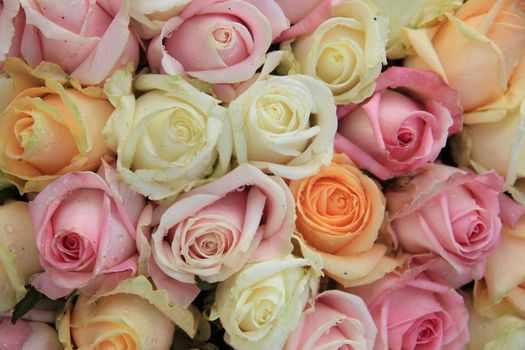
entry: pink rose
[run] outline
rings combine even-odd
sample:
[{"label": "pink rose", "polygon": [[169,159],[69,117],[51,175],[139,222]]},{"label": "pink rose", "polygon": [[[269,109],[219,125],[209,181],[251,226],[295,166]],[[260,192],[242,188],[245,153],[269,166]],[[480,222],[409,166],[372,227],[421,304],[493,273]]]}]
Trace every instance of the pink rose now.
[{"label": "pink rose", "polygon": [[[159,222],[153,223],[152,244],[152,253],[154,261],[162,273],[173,279],[186,283],[195,283],[195,276],[212,283],[224,280],[240,270],[246,263],[280,258],[292,251],[291,239],[295,219],[293,198],[288,188],[282,179],[268,176],[252,165],[244,163],[226,175],[211,183],[193,190],[179,197],[173,205],[166,209],[159,207],[152,217],[160,217]],[[153,280],[158,285],[154,269],[152,269]],[[163,283],[162,288],[171,289]]]},{"label": "pink rose", "polygon": [[302,0],[299,6],[297,0],[274,0],[279,5],[290,22],[292,26],[284,31],[275,41],[283,41],[302,35],[308,34],[314,31],[319,25],[330,17],[331,12],[332,0]]},{"label": "pink rose", "polygon": [[[503,188],[503,180],[493,171],[479,175],[470,174],[456,168],[437,164],[429,164],[415,174],[398,179],[396,183],[385,192],[393,237],[405,251],[414,254],[431,254],[443,258],[446,264],[440,263],[440,268],[430,268],[437,273],[428,272],[437,278],[447,277],[448,283],[453,287],[458,287],[472,280],[482,278],[487,257],[499,242],[501,229],[500,210],[498,198]],[[452,271],[446,272],[447,267]]]},{"label": "pink rose", "polygon": [[20,56],[21,43],[25,19],[25,15],[20,9],[19,2],[16,0],[3,0],[0,4],[0,69],[2,69],[3,63],[7,57],[16,57]]},{"label": "pink rose", "polygon": [[97,174],[90,172],[78,172],[66,174],[46,187],[29,205],[41,263],[46,272],[36,275],[32,283],[37,289],[53,299],[65,296],[74,290],[81,288],[87,293],[92,293],[102,287],[109,289],[118,282],[135,274],[137,267],[137,253],[135,239],[135,228],[140,214],[144,206],[144,198],[117,181],[117,175],[113,168],[104,162]]},{"label": "pink rose", "polygon": [[48,324],[39,322],[27,322],[23,320],[19,320],[13,325],[8,317],[0,318],[0,350],[33,350],[37,349],[54,350],[62,350],[63,346],[60,344],[56,330]]},{"label": "pink rose", "polygon": [[362,299],[354,295],[336,290],[330,290],[317,295],[312,306],[304,311],[299,325],[288,338],[283,350],[310,350],[333,349],[354,349],[369,350],[373,349],[377,330],[371,315]]},{"label": "pink rose", "polygon": [[427,71],[401,67],[392,67],[379,76],[374,94],[358,106],[353,104],[339,107],[337,112],[340,118],[339,129],[335,141],[336,151],[345,153],[358,165],[384,180],[401,175],[436,159],[440,151],[445,145],[448,136],[461,130],[462,126],[462,110],[457,92],[446,85],[437,74]]},{"label": "pink rose", "polygon": [[19,0],[26,14],[26,24],[23,35],[21,51],[23,57],[31,66],[35,66],[43,60],[52,62],[61,66],[67,73],[76,78],[83,84],[89,84],[96,85],[101,83],[114,71],[131,62],[137,67],[139,59],[139,46],[137,40],[128,27],[130,19],[127,1],[123,1],[122,5],[115,16],[110,15],[111,11],[106,2],[81,0],[60,1],[40,0]]},{"label": "pink rose", "polygon": [[288,22],[279,6],[272,0],[193,0],[180,15],[169,20],[165,23],[160,35],[153,39],[148,48],[148,58],[151,68],[155,71],[172,75],[185,73],[191,76],[210,83],[235,83],[250,79],[264,62],[266,52],[269,48],[273,39],[288,27]]},{"label": "pink rose", "polygon": [[397,272],[390,273],[383,278],[369,285],[348,289],[348,291],[362,297],[368,307],[378,329],[378,333],[374,350],[413,350],[458,350],[463,349],[469,340],[468,325],[468,312],[465,306],[462,296],[450,287],[431,281],[424,272],[409,269],[403,273]]}]

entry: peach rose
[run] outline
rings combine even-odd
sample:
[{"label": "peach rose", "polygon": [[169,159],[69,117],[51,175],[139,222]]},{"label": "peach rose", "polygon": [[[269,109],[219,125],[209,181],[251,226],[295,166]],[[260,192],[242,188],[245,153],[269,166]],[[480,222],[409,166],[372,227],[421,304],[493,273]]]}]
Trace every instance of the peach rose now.
[{"label": "peach rose", "polygon": [[308,245],[318,251],[323,258],[325,271],[330,277],[347,286],[369,283],[395,268],[398,264],[392,259],[385,257],[387,246],[375,243],[384,218],[385,200],[378,185],[370,178],[363,174],[346,155],[336,154],[330,166],[324,168],[316,175],[300,180],[291,181],[289,185],[296,203],[296,229],[302,236]]},{"label": "peach rose", "polygon": [[508,225],[503,225],[500,244],[488,258],[484,275],[482,280],[476,282],[474,290],[474,305],[478,313],[488,317],[496,317],[508,314],[512,314],[522,318],[525,317],[525,269],[523,265],[518,263],[508,263],[511,262],[520,261],[525,253],[525,217],[522,217],[513,229]]},{"label": "peach rose", "polygon": [[0,313],[8,311],[12,308],[25,296],[26,292],[25,286],[29,281],[29,277],[35,273],[43,271],[38,259],[38,252],[35,241],[35,237],[31,223],[31,218],[29,213],[28,204],[25,202],[13,201],[0,206],[0,283],[3,287],[0,290]]},{"label": "peach rose", "polygon": [[195,335],[198,321],[201,315],[192,307],[186,308],[168,302],[165,291],[161,290],[154,290],[149,281],[143,275],[133,279],[129,279],[123,282],[110,292],[92,297],[81,294],[75,302],[69,302],[66,306],[64,313],[58,317],[57,322],[58,333],[65,350],[80,349],[115,350],[169,350],[172,340],[175,326],[179,327],[191,337]]},{"label": "peach rose", "polygon": [[522,1],[488,0],[469,0],[453,15],[447,15],[448,21],[439,27],[433,36],[429,30],[407,30],[406,33],[410,43],[415,50],[416,56],[406,59],[405,64],[409,66],[432,69],[444,78],[454,89],[458,90],[465,113],[465,124],[472,124],[503,119],[509,106],[519,104],[525,95],[525,70],[521,67],[525,66],[525,14]]},{"label": "peach rose", "polygon": [[[10,58],[6,61],[5,70],[13,78],[15,92],[21,90],[0,115],[0,170],[5,173],[5,179],[16,185],[21,193],[41,190],[48,184],[59,176],[73,171],[97,169],[103,156],[111,154],[101,133],[105,123],[114,109],[99,88],[93,88],[84,90],[73,88],[68,85],[66,75],[55,65],[46,62],[32,70],[19,60]],[[0,93],[4,91],[0,87]]]},{"label": "peach rose", "polygon": [[122,1],[118,11],[113,15],[112,7],[108,1],[100,0],[95,1],[71,0],[65,2],[44,0],[20,0],[26,16],[26,23],[22,39],[21,48],[22,57],[33,67],[44,61],[48,61],[58,64],[70,75],[86,85],[99,85],[117,69],[126,66],[130,61],[137,68],[139,59],[139,47],[137,39],[128,28],[130,22],[128,1]]}]

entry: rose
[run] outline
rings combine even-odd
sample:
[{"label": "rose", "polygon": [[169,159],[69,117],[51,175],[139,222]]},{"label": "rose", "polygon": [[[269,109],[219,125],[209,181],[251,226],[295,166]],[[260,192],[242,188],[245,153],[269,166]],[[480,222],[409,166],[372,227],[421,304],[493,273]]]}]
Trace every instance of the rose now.
[{"label": "rose", "polygon": [[159,36],[153,39],[148,48],[148,62],[154,71],[172,75],[184,73],[210,83],[234,83],[244,81],[251,78],[264,61],[264,55],[271,45],[272,39],[277,37],[288,25],[287,21],[279,6],[272,0],[265,1],[215,0],[197,0],[191,2],[180,15],[169,20],[165,23]]},{"label": "rose", "polygon": [[[54,65],[46,63],[32,70],[19,60],[10,58],[6,62],[5,69],[12,78],[15,91],[22,90],[0,114],[0,169],[5,175],[5,179],[16,185],[21,193],[41,190],[49,183],[61,175],[69,172],[83,170],[95,170],[100,164],[100,160],[104,155],[111,154],[100,134],[105,122],[113,110],[112,106],[105,98],[100,90],[96,88],[80,90],[61,85],[65,83],[65,74]],[[40,80],[49,77],[57,80]]]},{"label": "rose", "polygon": [[347,347],[372,350],[374,345],[377,329],[362,299],[354,295],[336,290],[330,290],[316,296],[311,307],[305,310],[300,323],[287,340],[283,350],[319,350],[329,348],[337,349]]},{"label": "rose", "polygon": [[318,28],[311,34],[298,36],[291,44],[283,43],[282,48],[290,51],[294,54],[291,60],[291,72],[299,72],[319,79],[329,87],[337,104],[358,103],[371,95],[375,87],[375,80],[381,72],[382,62],[386,60],[385,51],[385,46],[387,31],[387,23],[383,18],[378,17],[373,5],[361,0],[344,0],[332,7],[331,18],[320,24]]},{"label": "rose", "polygon": [[347,286],[369,283],[395,268],[397,263],[385,256],[387,248],[384,244],[375,244],[384,217],[385,200],[378,185],[371,179],[362,173],[345,155],[336,154],[331,165],[321,169],[319,173],[305,179],[291,181],[289,185],[295,199],[297,217],[296,222],[297,230],[309,246],[314,248],[322,257],[325,271],[330,277]]},{"label": "rose", "polygon": [[369,99],[358,105],[340,106],[338,112],[341,118],[335,144],[337,151],[346,153],[362,168],[366,169],[383,180],[401,175],[436,159],[441,149],[445,146],[448,135],[460,131],[462,127],[462,111],[456,92],[450,88],[434,73],[421,70],[399,67],[392,67],[379,76],[374,94]]},{"label": "rose", "polygon": [[[183,191],[212,180],[226,173],[229,169],[232,145],[231,130],[224,107],[219,106],[219,101],[204,93],[199,91],[180,77],[173,77],[157,75],[140,75],[135,82],[135,89],[146,93],[135,99],[131,89],[131,76],[121,71],[115,81],[109,79],[106,89],[117,109],[108,122],[104,130],[108,143],[118,154],[117,169],[121,177],[134,190],[145,195],[154,200],[172,198]],[[120,90],[121,77],[126,82]],[[113,95],[117,90],[122,96]]]},{"label": "rose", "polygon": [[290,0],[274,0],[282,9],[286,17],[291,22],[292,26],[281,33],[275,41],[284,41],[300,35],[308,34],[315,30],[319,25],[330,17],[331,7],[332,3],[331,0],[309,0],[301,2],[301,6],[297,6],[297,2]]},{"label": "rose", "polygon": [[[205,281],[212,283],[224,280],[240,270],[249,260],[250,262],[281,258],[292,251],[291,238],[294,227],[294,208],[293,199],[285,183],[281,179],[267,176],[259,170],[247,164],[243,164],[226,175],[210,184],[195,189],[182,196],[169,208],[158,207],[151,217],[160,217],[160,222],[153,224],[152,245],[152,253],[155,265],[160,269],[160,278],[155,266],[150,270],[154,281],[158,287],[162,281],[162,275],[186,283],[195,283],[196,276]],[[163,284],[174,300],[178,300],[180,304],[187,304],[179,297],[181,285]]]},{"label": "rose", "polygon": [[20,7],[18,1],[14,0],[3,0],[0,4],[0,70],[2,69],[3,63],[7,57],[17,57],[20,55],[21,43],[25,18],[23,11],[19,11]]},{"label": "rose", "polygon": [[525,278],[523,266],[518,263],[508,263],[514,261],[520,261],[525,251],[525,218],[522,217],[514,228],[504,224],[502,231],[500,244],[494,250],[488,258],[484,275],[482,280],[476,281],[474,291],[474,305],[477,312],[484,316],[491,318],[502,316],[506,314],[513,314],[523,318],[525,314],[525,306],[524,302],[525,292]]},{"label": "rose", "polygon": [[427,0],[416,2],[418,3],[395,0],[372,0],[377,6],[381,14],[388,18],[388,26],[389,28],[387,46],[387,55],[389,59],[397,59],[404,58],[410,51],[410,44],[407,39],[404,31],[407,29],[412,29],[429,28],[439,23],[443,18],[445,13],[462,6],[462,0]]},{"label": "rose", "polygon": [[28,350],[35,349],[58,350],[62,350],[63,348],[60,344],[55,329],[45,323],[39,322],[27,322],[23,320],[17,320],[16,324],[12,324],[9,318],[5,317],[0,319],[0,349],[11,350]]},{"label": "rose", "polygon": [[36,242],[40,257],[40,261],[45,270],[44,273],[36,275],[32,283],[37,289],[53,299],[65,296],[75,289],[82,288],[87,292],[92,293],[102,288],[111,288],[113,283],[131,276],[137,271],[137,256],[135,238],[135,229],[139,215],[144,206],[144,198],[117,181],[117,174],[105,161],[97,174],[90,172],[76,172],[65,175],[49,185],[29,204],[33,227],[36,233]]},{"label": "rose", "polygon": [[91,297],[81,294],[74,303],[68,303],[63,314],[58,317],[57,324],[59,336],[66,350],[90,348],[105,350],[113,349],[118,350],[132,349],[155,350],[170,350],[175,325],[180,327],[191,337],[195,336],[197,322],[200,317],[194,307],[185,308],[175,304],[169,304],[165,291],[153,289],[149,281],[143,275],[133,279],[129,279],[123,282],[110,292]]},{"label": "rose", "polygon": [[[82,84],[97,85],[103,82],[115,70],[131,62],[137,68],[139,59],[139,46],[137,40],[128,28],[129,20],[128,2],[124,0],[116,16],[110,16],[111,8],[106,1],[94,1],[88,2],[81,0],[66,3],[54,2],[42,0],[21,0],[20,2],[24,9],[26,17],[26,23],[22,44],[22,56],[33,67],[37,65],[44,60],[58,64],[71,76],[78,79]],[[72,6],[78,11],[71,11]]]},{"label": "rose", "polygon": [[469,326],[471,338],[469,343],[465,349],[470,350],[511,349],[519,350],[525,347],[525,322],[522,318],[507,314],[492,318],[485,317],[477,313],[473,307],[471,302],[466,302],[469,309]]},{"label": "rose", "polygon": [[292,330],[296,328],[300,321],[302,311],[310,293],[309,285],[313,282],[313,274],[306,259],[295,258],[290,255],[280,260],[270,260],[245,266],[241,271],[222,282],[218,284],[214,303],[211,310],[210,320],[214,320],[219,318],[226,332],[224,340],[236,349],[281,349]]},{"label": "rose", "polygon": [[405,251],[415,254],[421,254],[431,252],[445,260],[452,269],[451,273],[446,274],[453,287],[457,287],[473,279],[480,279],[483,274],[487,257],[496,246],[500,239],[501,221],[499,217],[500,209],[498,198],[502,190],[502,179],[493,171],[480,175],[470,174],[459,169],[437,164],[429,164],[417,173],[400,178],[397,183],[386,191],[387,206],[393,237]]},{"label": "rose", "polygon": [[[466,126],[464,131],[454,137],[451,142],[453,159],[462,166],[471,168],[478,172],[482,172],[488,169],[494,169],[505,178],[506,190],[511,193],[514,198],[525,205],[525,147],[522,121],[525,117],[525,99],[507,112],[503,119],[492,122],[475,124]],[[522,68],[525,72],[525,64]]]},{"label": "rose", "polygon": [[348,292],[358,295],[365,301],[377,327],[378,333],[374,349],[409,350],[415,349],[446,350],[463,349],[469,339],[468,322],[468,312],[465,306],[462,296],[450,287],[431,281],[424,272],[410,269],[403,272],[396,271],[373,283],[365,286],[347,289]]},{"label": "rose", "polygon": [[26,292],[25,286],[28,282],[31,275],[42,270],[38,260],[38,251],[35,244],[35,238],[32,227],[27,203],[23,202],[13,201],[0,206],[0,280],[3,286],[0,290],[0,313],[8,311],[12,308],[25,296]]},{"label": "rose", "polygon": [[417,55],[405,61],[408,66],[430,68],[443,77],[448,84],[459,92],[461,103],[465,110],[465,123],[470,124],[482,122],[501,120],[509,108],[520,104],[525,94],[524,82],[525,72],[525,14],[519,1],[476,0],[467,2],[453,15],[447,14],[448,20],[441,25],[433,37],[423,30],[408,30],[407,36]]},{"label": "rose", "polygon": [[171,0],[160,2],[154,2],[147,0],[135,0],[130,2],[130,15],[132,19],[132,27],[135,28],[140,37],[146,39],[150,39],[160,34],[163,26],[167,20],[178,15],[191,0]]},{"label": "rose", "polygon": [[293,75],[289,76],[271,76],[263,77],[248,88],[229,105],[228,112],[233,129],[234,151],[239,163],[248,162],[262,169],[266,169],[275,174],[287,178],[296,179],[316,174],[322,165],[328,165],[331,160],[333,151],[333,139],[337,126],[336,112],[330,91],[321,83],[310,77],[302,75]]}]

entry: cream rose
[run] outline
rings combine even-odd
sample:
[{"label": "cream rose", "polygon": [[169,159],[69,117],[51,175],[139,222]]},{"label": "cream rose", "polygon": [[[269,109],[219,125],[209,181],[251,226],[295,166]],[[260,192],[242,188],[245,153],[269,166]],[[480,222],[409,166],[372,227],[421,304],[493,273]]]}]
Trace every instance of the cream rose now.
[{"label": "cream rose", "polygon": [[39,262],[37,249],[27,202],[8,202],[0,207],[0,313],[8,311],[13,307],[25,296],[26,292],[25,286],[28,282],[30,276],[43,270]]},{"label": "cream rose", "polygon": [[132,20],[131,25],[133,27],[142,39],[150,39],[159,34],[160,33],[165,22],[171,18],[177,16],[191,0],[168,0],[162,1],[140,0],[134,0],[130,2],[130,15]]},{"label": "cream rose", "polygon": [[382,63],[386,61],[385,45],[387,36],[387,21],[378,15],[373,5],[362,0],[344,0],[332,7],[331,18],[322,23],[312,34],[301,36],[291,43],[284,43],[283,48],[291,50],[293,54],[291,69],[316,78],[322,81],[330,88],[337,104],[358,103],[371,95],[375,88],[375,80],[381,72]]},{"label": "cream rose", "polygon": [[333,141],[337,127],[337,117],[332,95],[322,83],[313,78],[303,75],[292,75],[288,76],[268,76],[258,80],[232,102],[227,109],[233,127],[234,151],[239,163],[249,162],[257,167],[286,178],[295,179],[313,175],[318,172],[321,166],[330,164],[333,153]]},{"label": "cream rose", "polygon": [[302,312],[307,301],[315,275],[307,260],[290,256],[280,260],[271,260],[246,266],[244,269],[218,285],[215,299],[209,319],[214,320],[219,318],[226,331],[225,341],[237,350],[251,349],[281,349],[292,331],[299,324]]},{"label": "cream rose", "polygon": [[169,304],[166,291],[160,290],[153,290],[151,284],[143,275],[123,282],[114,290],[109,293],[92,297],[82,295],[73,303],[69,302],[63,314],[58,317],[57,324],[59,338],[66,350],[79,349],[118,350],[170,350],[175,325],[180,327],[190,336],[194,336],[199,315],[193,307],[185,308],[176,304]]},{"label": "cream rose", "polygon": [[149,75],[141,75],[137,77],[134,87],[143,94],[136,99],[131,90],[131,75],[121,70],[119,76],[109,81],[105,88],[112,101],[117,107],[104,129],[109,146],[118,151],[117,170],[125,182],[134,190],[154,200],[164,199],[175,196],[181,192],[225,174],[229,168],[232,147],[231,130],[224,107],[219,106],[219,101],[198,90],[179,76]]}]

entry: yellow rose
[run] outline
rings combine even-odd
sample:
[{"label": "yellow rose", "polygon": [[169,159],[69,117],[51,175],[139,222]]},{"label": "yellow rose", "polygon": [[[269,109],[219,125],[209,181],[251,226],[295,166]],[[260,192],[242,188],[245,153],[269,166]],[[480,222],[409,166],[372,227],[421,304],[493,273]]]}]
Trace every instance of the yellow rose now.
[{"label": "yellow rose", "polygon": [[218,285],[214,302],[209,319],[214,320],[219,318],[226,332],[225,341],[237,350],[281,349],[290,333],[299,323],[303,310],[311,291],[311,286],[316,274],[306,259],[290,256],[280,260],[272,260],[245,266],[242,270]]},{"label": "yellow rose", "polygon": [[36,246],[34,233],[27,203],[15,201],[0,206],[0,313],[8,311],[12,308],[25,296],[26,292],[25,286],[29,281],[29,277],[34,274],[43,270],[39,262],[38,251]]},{"label": "yellow rose", "polygon": [[[10,58],[6,61],[5,70],[10,75],[15,91],[20,91],[0,114],[0,169],[4,174],[4,178],[18,187],[20,193],[37,192],[58,177],[69,172],[85,170],[94,170],[98,168],[102,157],[111,153],[105,144],[101,132],[107,119],[114,109],[104,96],[102,90],[94,87],[86,89],[68,87],[64,72],[62,77],[58,74],[59,68],[49,63],[45,63],[33,70],[19,60]],[[32,74],[46,71],[49,76],[56,77],[62,80],[41,79],[47,74]]]},{"label": "yellow rose", "polygon": [[385,47],[387,36],[387,21],[382,17],[378,16],[377,11],[373,5],[362,0],[344,0],[332,7],[331,17],[320,25],[313,33],[299,37],[292,42],[283,43],[282,48],[290,50],[293,54],[291,71],[308,75],[317,78],[326,84],[333,93],[336,104],[359,103],[371,95],[375,88],[375,80],[381,72],[382,63],[386,61]]},{"label": "yellow rose", "polygon": [[198,314],[193,308],[187,309],[177,305],[169,304],[166,290],[154,291],[150,283],[144,276],[122,282],[114,291],[102,295],[91,297],[81,294],[73,304],[69,303],[64,312],[57,320],[59,337],[66,350],[77,349],[120,350],[169,350],[171,343],[175,325],[180,326],[190,337],[195,335]]},{"label": "yellow rose", "polygon": [[406,30],[406,35],[416,54],[405,61],[408,66],[431,69],[442,76],[450,86],[458,90],[465,112],[464,119],[465,124],[472,124],[502,120],[506,115],[520,104],[525,94],[525,15],[522,2],[513,0],[469,0],[453,15],[447,14],[448,19],[437,30]]},{"label": "yellow rose", "polygon": [[174,76],[147,74],[139,75],[134,82],[134,88],[144,94],[136,99],[131,88],[131,73],[120,70],[114,77],[106,82],[105,91],[117,108],[110,118],[104,130],[109,146],[118,152],[117,170],[124,181],[134,190],[154,200],[172,199],[182,191],[187,191],[195,186],[203,184],[223,175],[229,170],[232,147],[231,129],[226,113],[226,109],[219,105],[219,101],[195,88],[179,76]]},{"label": "yellow rose", "polygon": [[330,90],[317,80],[305,75],[291,75],[287,76],[267,76],[255,82],[229,105],[228,112],[232,124],[235,154],[239,163],[249,162],[259,168],[268,170],[276,175],[291,179],[296,179],[316,174],[322,165],[329,165],[333,154],[333,142],[337,127],[336,110]]}]

